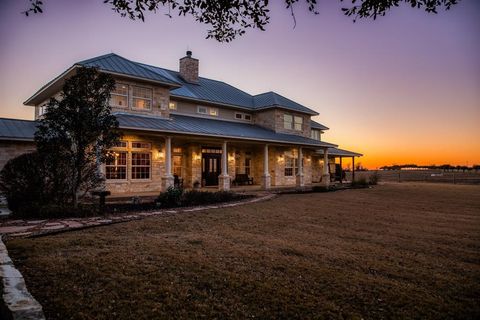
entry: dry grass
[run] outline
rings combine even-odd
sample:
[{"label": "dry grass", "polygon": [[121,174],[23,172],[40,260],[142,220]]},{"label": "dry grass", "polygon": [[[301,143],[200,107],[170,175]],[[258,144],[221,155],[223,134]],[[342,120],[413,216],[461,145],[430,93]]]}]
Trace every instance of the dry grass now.
[{"label": "dry grass", "polygon": [[49,319],[61,319],[246,318],[304,319],[309,318],[433,318],[480,318],[480,190],[478,186],[415,184],[382,185],[370,190],[350,190],[332,193],[285,195],[271,201],[240,207],[162,217],[34,239],[11,240],[7,245],[16,264],[24,274],[30,291],[43,305]]}]

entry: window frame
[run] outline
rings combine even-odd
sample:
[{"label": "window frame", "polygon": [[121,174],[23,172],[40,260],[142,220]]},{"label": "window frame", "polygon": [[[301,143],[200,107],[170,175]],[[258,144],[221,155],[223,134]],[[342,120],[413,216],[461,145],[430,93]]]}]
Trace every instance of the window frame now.
[{"label": "window frame", "polygon": [[[235,112],[234,116],[235,120],[245,121],[247,122],[251,122],[252,120],[252,115],[247,113],[237,112]],[[249,117],[249,119],[246,118]],[[238,117],[239,116],[241,117]]]},{"label": "window frame", "polygon": [[[284,129],[289,130],[293,130],[294,119],[292,114],[284,113],[283,116],[283,125]],[[290,117],[291,121],[287,121],[287,117]],[[286,125],[289,124],[289,126]]]},{"label": "window frame", "polygon": [[[303,116],[298,116],[294,115],[293,118],[293,126],[295,131],[303,131]],[[297,128],[297,126],[298,125],[301,127]],[[299,118],[300,122],[297,121]]]},{"label": "window frame", "polygon": [[321,140],[320,135],[321,135],[321,131],[316,129],[311,129],[311,139],[318,140],[320,141]]},{"label": "window frame", "polygon": [[[153,90],[151,87],[147,87],[135,85],[132,85],[132,105],[131,110],[151,111],[153,107]],[[134,92],[135,88],[145,89],[151,92],[151,97],[149,98],[147,98],[139,96],[135,96]],[[150,102],[149,104],[149,108],[140,108],[136,107],[135,101],[136,99],[141,100],[146,100]]]},{"label": "window frame", "polygon": [[[152,154],[151,152],[139,151],[134,151],[130,152],[131,156],[130,163],[131,171],[130,175],[130,179],[134,181],[142,181],[151,180],[152,176]],[[134,155],[148,155],[148,165],[134,164]],[[136,168],[148,168],[148,176],[147,178],[143,177],[134,177],[134,172]],[[145,160],[143,159],[138,159],[141,160]]]},{"label": "window frame", "polygon": [[[209,114],[209,108],[205,106],[199,106],[201,105],[197,106],[197,112],[198,114],[207,115]],[[201,109],[203,109],[206,111],[204,112],[200,112]]]},{"label": "window frame", "polygon": [[[177,111],[177,102],[175,101],[170,101],[169,104],[168,109],[171,111]],[[172,107],[173,105],[173,109]]]},{"label": "window frame", "polygon": [[[111,96],[110,100],[109,105],[114,108],[127,109],[129,108],[129,85],[124,83],[119,82],[121,83],[115,83],[115,90],[117,90],[117,86],[126,86],[126,94],[123,94],[117,93],[114,91],[111,92]],[[112,97],[114,96],[125,97],[126,99],[126,105],[124,106],[116,105],[112,104]]]},{"label": "window frame", "polygon": [[[128,159],[129,159],[127,150],[115,150],[114,153],[123,154],[125,154],[125,163],[124,165],[114,164],[108,164],[108,162],[105,162],[105,179],[108,181],[118,182],[119,181],[124,181],[128,180]],[[124,178],[114,178],[108,177],[108,169],[111,168],[125,168],[125,171]],[[115,158],[115,161],[117,161],[117,158]]]}]

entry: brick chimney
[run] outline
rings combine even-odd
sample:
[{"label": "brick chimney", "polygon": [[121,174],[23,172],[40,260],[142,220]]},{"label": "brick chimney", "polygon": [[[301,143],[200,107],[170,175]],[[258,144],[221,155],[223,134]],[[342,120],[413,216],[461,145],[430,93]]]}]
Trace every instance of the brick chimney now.
[{"label": "brick chimney", "polygon": [[192,58],[192,51],[187,51],[186,56],[180,59],[179,64],[179,72],[181,77],[186,81],[192,83],[198,83],[199,75],[199,60],[194,58]]}]

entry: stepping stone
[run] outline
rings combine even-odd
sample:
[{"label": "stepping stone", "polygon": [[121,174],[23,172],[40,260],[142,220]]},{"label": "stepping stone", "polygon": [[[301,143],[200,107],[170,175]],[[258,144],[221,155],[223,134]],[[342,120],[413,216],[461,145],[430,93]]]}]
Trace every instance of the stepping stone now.
[{"label": "stepping stone", "polygon": [[14,233],[18,233],[23,232],[32,228],[34,226],[12,226],[8,227],[0,227],[0,234],[4,233],[7,234]]},{"label": "stepping stone", "polygon": [[69,228],[76,228],[84,226],[84,224],[77,221],[61,221]]},{"label": "stepping stone", "polygon": [[41,230],[56,230],[65,228],[65,226],[60,224],[59,225],[47,226],[41,228]]},{"label": "stepping stone", "polygon": [[32,234],[32,232],[22,232],[20,233],[15,233],[9,235],[13,237],[18,237],[27,236]]},{"label": "stepping stone", "polygon": [[28,223],[26,224],[39,224],[44,222],[48,220],[31,220],[26,222]]},{"label": "stepping stone", "polygon": [[97,222],[101,224],[105,224],[110,223],[113,221],[111,220],[106,219],[102,220],[98,220]]},{"label": "stepping stone", "polygon": [[58,226],[62,224],[58,222],[50,222],[43,225],[47,227],[54,226]]}]

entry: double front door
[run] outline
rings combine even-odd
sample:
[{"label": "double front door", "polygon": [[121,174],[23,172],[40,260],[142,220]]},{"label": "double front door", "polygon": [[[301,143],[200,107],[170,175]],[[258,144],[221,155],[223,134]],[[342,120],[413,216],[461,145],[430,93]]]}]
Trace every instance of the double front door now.
[{"label": "double front door", "polygon": [[215,150],[217,149],[210,150],[208,151],[212,151],[216,153],[208,152],[202,152],[202,180],[205,186],[213,186],[218,185],[218,177],[221,172],[221,150]]}]

